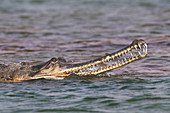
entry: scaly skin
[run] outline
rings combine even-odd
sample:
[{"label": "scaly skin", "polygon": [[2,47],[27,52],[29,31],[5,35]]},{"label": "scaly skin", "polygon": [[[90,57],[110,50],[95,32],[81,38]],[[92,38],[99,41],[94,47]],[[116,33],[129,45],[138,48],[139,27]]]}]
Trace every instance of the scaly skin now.
[{"label": "scaly skin", "polygon": [[143,40],[134,40],[130,45],[116,52],[112,53],[100,58],[86,62],[82,63],[74,64],[70,64],[66,62],[64,58],[58,57],[60,58],[53,58],[50,60],[44,63],[40,64],[28,63],[24,62],[20,64],[12,64],[10,65],[0,64],[0,82],[17,82],[25,80],[36,79],[42,78],[51,79],[63,79],[67,76],[68,76],[72,73],[74,73],[78,75],[95,75],[109,71],[120,67],[137,60],[144,58],[147,54],[147,45],[145,41]]}]

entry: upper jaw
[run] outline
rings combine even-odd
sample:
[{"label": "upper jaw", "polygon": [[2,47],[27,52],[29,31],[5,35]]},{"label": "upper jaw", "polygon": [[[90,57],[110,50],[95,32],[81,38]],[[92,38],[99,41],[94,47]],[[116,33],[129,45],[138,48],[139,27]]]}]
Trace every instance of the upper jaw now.
[{"label": "upper jaw", "polygon": [[91,74],[96,75],[104,72],[109,71],[114,69],[125,65],[132,62],[143,58],[146,57],[147,53],[147,45],[145,41],[143,40],[134,40],[130,45],[116,52],[112,53],[100,58],[83,63],[73,65],[72,68],[65,69],[59,72],[60,73],[67,73],[65,74],[74,73],[80,75],[87,75]]}]

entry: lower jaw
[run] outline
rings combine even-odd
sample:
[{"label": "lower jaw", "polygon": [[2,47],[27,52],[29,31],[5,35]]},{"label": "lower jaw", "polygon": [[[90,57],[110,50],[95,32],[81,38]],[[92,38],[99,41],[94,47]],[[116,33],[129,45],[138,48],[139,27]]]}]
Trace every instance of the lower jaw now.
[{"label": "lower jaw", "polygon": [[[91,67],[93,68],[88,68],[82,71],[80,71],[77,73],[74,74],[81,75],[95,75],[100,74],[105,72],[110,71],[117,68],[121,67],[130,63],[137,60],[141,59],[142,58],[138,58],[132,57],[134,58],[127,59],[127,61],[123,60],[118,60],[114,62],[115,61],[110,61],[115,63],[109,63],[109,61],[105,63],[99,64],[101,65],[105,65],[101,67],[99,65],[97,66]],[[96,70],[94,69],[97,68]],[[109,64],[111,65],[108,65]]]},{"label": "lower jaw", "polygon": [[33,79],[41,79],[41,78],[53,80],[61,80],[65,78],[65,76],[53,76],[49,75],[51,76],[46,76],[36,77],[30,78]]},{"label": "lower jaw", "polygon": [[[131,50],[126,53],[122,54],[118,56],[118,54],[122,52],[122,51],[119,52],[115,54],[113,54],[109,56],[109,55],[97,62],[101,62],[97,64],[94,63],[90,65],[92,65],[91,68],[89,64],[89,67],[83,70],[76,72],[76,74],[81,75],[95,75],[108,71],[121,67],[130,63],[137,60],[141,59],[145,57],[147,53],[147,50],[143,53],[141,50],[133,49]],[[144,47],[146,46],[147,49],[147,46],[148,45],[144,45]]]},{"label": "lower jaw", "polygon": [[81,75],[91,75],[91,74],[95,75],[118,68],[125,65],[137,60],[141,59],[145,57],[147,53],[147,44],[142,40],[136,40],[132,42],[132,44],[123,49],[118,51],[118,52],[113,53],[103,57],[99,58],[95,60],[84,63],[78,64],[73,65],[73,68],[69,68],[60,72],[62,74],[66,73],[67,74],[76,73],[74,74]]},{"label": "lower jaw", "polygon": [[64,76],[47,76],[43,78],[46,78],[44,79],[56,80],[61,80],[65,78]]}]

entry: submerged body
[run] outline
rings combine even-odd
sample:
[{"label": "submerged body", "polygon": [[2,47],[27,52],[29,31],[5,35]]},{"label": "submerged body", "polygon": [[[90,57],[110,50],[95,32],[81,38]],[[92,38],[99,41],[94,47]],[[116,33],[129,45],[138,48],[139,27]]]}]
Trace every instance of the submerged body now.
[{"label": "submerged body", "polygon": [[147,45],[145,41],[143,40],[134,40],[130,45],[116,52],[107,55],[97,59],[82,63],[74,64],[67,63],[65,59],[60,57],[58,58],[53,58],[50,60],[44,63],[39,64],[31,63],[24,62],[20,64],[12,64],[10,65],[0,64],[0,82],[16,82],[26,80],[43,78],[50,79],[63,79],[67,76],[68,76],[72,73],[74,73],[78,75],[95,75],[118,68],[127,64],[145,57],[147,54]]}]

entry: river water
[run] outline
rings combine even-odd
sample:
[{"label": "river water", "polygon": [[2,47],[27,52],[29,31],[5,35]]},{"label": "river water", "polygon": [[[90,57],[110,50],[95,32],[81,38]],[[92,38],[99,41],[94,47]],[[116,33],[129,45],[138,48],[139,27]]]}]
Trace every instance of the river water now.
[{"label": "river water", "polygon": [[130,44],[135,39],[144,39],[148,44],[148,56],[145,58],[118,69],[96,76],[78,77],[73,75],[65,80],[47,80],[43,79],[26,81],[14,83],[0,83],[0,113],[13,113],[60,112],[58,113],[66,112],[79,113],[77,112],[116,113],[168,113],[170,110],[170,6],[170,0],[0,0],[0,62],[5,64],[12,63],[19,63],[25,61],[46,61],[53,57],[64,57],[66,60],[74,62],[82,62],[97,58],[111,52],[118,50]]}]

